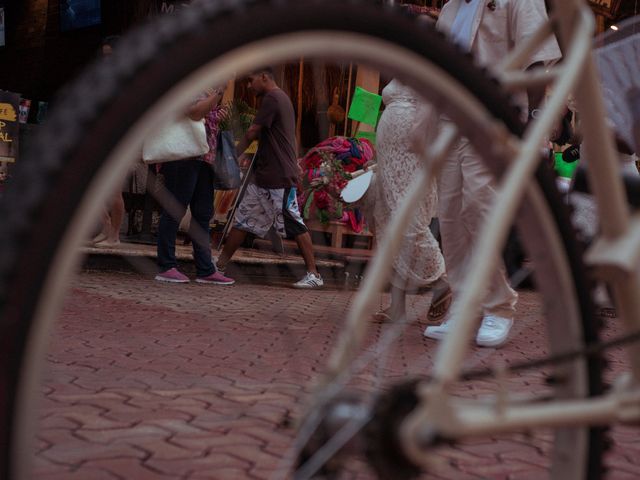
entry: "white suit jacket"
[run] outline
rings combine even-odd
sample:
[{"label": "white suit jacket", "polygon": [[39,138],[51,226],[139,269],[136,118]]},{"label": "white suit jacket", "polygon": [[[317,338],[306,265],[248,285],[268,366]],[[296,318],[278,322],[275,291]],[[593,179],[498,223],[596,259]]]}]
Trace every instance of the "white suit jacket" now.
[{"label": "white suit jacket", "polygon": [[[509,51],[533,34],[542,23],[546,22],[548,18],[543,0],[480,0],[485,4],[478,8],[473,24],[471,39],[471,51],[479,64],[490,68],[505,57]],[[443,7],[436,27],[446,34],[450,32],[460,5],[464,0],[450,0]],[[554,39],[549,41],[532,56],[527,66],[540,61],[547,62],[561,58],[561,54],[557,43]]]}]

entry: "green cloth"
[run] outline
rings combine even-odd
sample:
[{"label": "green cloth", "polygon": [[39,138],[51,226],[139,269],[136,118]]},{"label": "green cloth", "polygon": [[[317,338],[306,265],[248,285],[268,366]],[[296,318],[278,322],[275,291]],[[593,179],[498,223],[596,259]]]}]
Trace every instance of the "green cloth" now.
[{"label": "green cloth", "polygon": [[572,162],[568,163],[563,160],[563,154],[560,152],[556,152],[554,156],[555,156],[555,164],[554,168],[558,176],[566,178],[572,178],[575,171],[579,163],[579,160]]},{"label": "green cloth", "polygon": [[379,113],[382,102],[382,96],[370,92],[360,87],[356,87],[351,105],[348,114],[348,118],[370,125],[375,127],[379,117]]}]

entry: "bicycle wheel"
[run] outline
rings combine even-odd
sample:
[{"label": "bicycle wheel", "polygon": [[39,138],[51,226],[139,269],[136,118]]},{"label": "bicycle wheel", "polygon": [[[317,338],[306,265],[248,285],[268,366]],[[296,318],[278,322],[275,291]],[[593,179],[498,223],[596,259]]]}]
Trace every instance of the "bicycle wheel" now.
[{"label": "bicycle wheel", "polygon": [[[29,155],[16,171],[15,180],[1,206],[0,251],[0,409],[0,430],[5,448],[0,459],[1,475],[25,476],[29,462],[29,439],[32,431],[31,406],[53,316],[60,306],[63,289],[78,260],[76,252],[105,198],[123,176],[139,150],[142,137],[207,86],[265,65],[304,57],[360,61],[403,79],[456,124],[498,177],[509,160],[493,153],[496,120],[517,136],[524,132],[517,113],[497,84],[421,20],[363,2],[307,1],[204,2],[197,3],[177,16],[143,28],[124,39],[114,57],[91,68],[64,92]],[[549,173],[541,166],[520,212],[518,224],[530,255],[535,262],[539,288],[546,303],[550,354],[581,347],[598,339],[579,251]],[[597,477],[601,458],[601,430],[586,427],[575,429],[556,429],[553,466],[558,475],[582,472]],[[557,397],[582,398],[601,393],[599,360],[583,358],[572,363],[565,372],[567,380],[554,386]],[[571,278],[571,289],[562,281],[567,275]]]}]

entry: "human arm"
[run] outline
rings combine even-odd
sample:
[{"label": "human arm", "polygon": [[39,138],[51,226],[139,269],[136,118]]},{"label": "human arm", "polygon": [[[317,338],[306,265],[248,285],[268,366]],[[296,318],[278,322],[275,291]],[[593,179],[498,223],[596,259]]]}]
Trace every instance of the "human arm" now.
[{"label": "human arm", "polygon": [[[508,16],[508,26],[512,48],[516,48],[525,43],[548,21],[548,17],[544,0],[513,0]],[[559,60],[562,55],[555,37],[543,43],[524,66],[527,71],[542,68],[552,62]],[[546,93],[546,86],[538,85],[527,88],[529,120],[533,117],[532,113],[542,106]]]},{"label": "human arm", "polygon": [[253,141],[259,139],[262,128],[270,128],[279,111],[277,100],[267,92],[262,99],[262,102],[250,128],[239,142],[236,149],[241,165],[243,161],[247,161],[246,156],[244,156],[244,152]]},{"label": "human arm", "polygon": [[[527,88],[527,93],[529,113],[529,118],[532,118],[532,112],[540,107],[545,97],[545,85],[535,85]],[[531,70],[544,66],[542,62],[535,62],[526,69]]]},{"label": "human arm", "polygon": [[191,120],[196,121],[202,120],[210,111],[220,103],[223,94],[223,90],[219,88],[207,91],[206,96],[198,100],[188,108],[187,115]]},{"label": "human arm", "polygon": [[239,142],[236,148],[237,153],[240,166],[246,169],[248,161],[247,157],[244,153],[248,147],[251,143],[259,138],[262,126],[254,123],[250,126],[248,130],[244,136]]}]

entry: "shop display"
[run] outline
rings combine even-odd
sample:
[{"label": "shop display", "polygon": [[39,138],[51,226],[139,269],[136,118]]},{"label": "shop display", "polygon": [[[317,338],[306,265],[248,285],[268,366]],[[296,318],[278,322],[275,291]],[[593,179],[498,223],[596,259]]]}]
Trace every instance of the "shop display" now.
[{"label": "shop display", "polygon": [[20,102],[20,96],[17,94],[0,90],[0,161],[5,162],[14,162],[18,156],[19,130],[18,114]]},{"label": "shop display", "polygon": [[31,100],[22,98],[20,101],[19,106],[19,123],[23,123],[21,124],[27,123],[30,109],[31,105]]},{"label": "shop display", "polygon": [[345,204],[341,196],[342,191],[352,177],[352,173],[362,169],[374,158],[374,147],[368,140],[337,136],[329,138],[311,149],[300,162],[303,172],[300,191],[298,200],[302,208],[303,218],[308,219],[314,216],[324,224],[332,220],[341,220],[346,215],[357,231],[362,227],[362,217],[356,209]]}]

